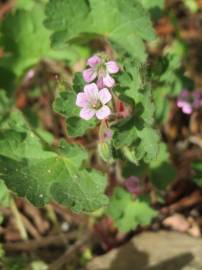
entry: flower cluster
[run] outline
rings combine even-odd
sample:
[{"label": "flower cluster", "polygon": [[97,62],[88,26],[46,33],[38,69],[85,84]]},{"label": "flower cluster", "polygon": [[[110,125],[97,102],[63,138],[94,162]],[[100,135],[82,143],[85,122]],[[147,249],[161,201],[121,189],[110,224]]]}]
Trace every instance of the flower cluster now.
[{"label": "flower cluster", "polygon": [[177,100],[177,106],[181,109],[183,113],[187,114],[191,114],[192,113],[194,109],[199,109],[202,103],[202,92],[198,90],[191,92],[187,90],[182,90]]},{"label": "flower cluster", "polygon": [[107,118],[111,113],[110,108],[106,104],[113,98],[108,88],[112,88],[115,84],[115,79],[110,75],[116,73],[120,70],[118,64],[114,61],[106,61],[105,57],[94,55],[88,59],[87,64],[89,67],[83,71],[83,80],[87,83],[84,88],[83,92],[78,93],[76,101],[76,105],[80,107],[81,109],[80,113],[80,117],[85,120],[89,120],[95,116],[100,120]]}]

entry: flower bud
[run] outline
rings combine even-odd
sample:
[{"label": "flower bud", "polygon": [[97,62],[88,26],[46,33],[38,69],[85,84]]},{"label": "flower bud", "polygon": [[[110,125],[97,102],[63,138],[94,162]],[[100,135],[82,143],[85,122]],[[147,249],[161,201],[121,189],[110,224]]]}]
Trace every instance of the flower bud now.
[{"label": "flower bud", "polygon": [[128,177],[124,182],[124,185],[127,190],[132,194],[136,196],[137,196],[141,193],[141,189],[140,182],[139,178],[134,176],[132,176]]},{"label": "flower bud", "polygon": [[109,164],[113,163],[113,159],[111,147],[109,142],[100,142],[98,145],[98,152],[100,156],[102,159],[103,160],[106,162],[111,163]]},{"label": "flower bud", "polygon": [[122,151],[125,157],[131,162],[137,165],[138,165],[138,160],[134,149],[135,148],[131,149],[128,147],[123,147]]}]

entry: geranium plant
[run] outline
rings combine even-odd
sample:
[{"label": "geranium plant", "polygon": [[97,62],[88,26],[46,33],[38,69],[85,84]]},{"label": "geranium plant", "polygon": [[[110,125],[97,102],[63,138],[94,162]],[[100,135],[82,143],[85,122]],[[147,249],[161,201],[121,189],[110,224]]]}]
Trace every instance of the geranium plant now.
[{"label": "geranium plant", "polygon": [[[52,104],[52,109],[63,124],[64,134],[58,133],[54,142],[50,133],[36,126],[30,112],[23,110],[23,102],[19,103],[17,108],[15,103],[2,89],[0,97],[0,167],[1,179],[10,190],[20,196],[25,197],[36,206],[41,207],[51,201],[56,201],[77,212],[92,212],[101,208],[110,216],[121,230],[126,231],[133,229],[140,224],[147,225],[157,213],[150,205],[150,200],[141,186],[141,175],[146,174],[157,189],[162,189],[162,183],[156,183],[156,179],[165,167],[168,172],[174,172],[166,146],[161,139],[160,133],[156,125],[155,105],[153,97],[152,77],[147,66],[147,52],[145,43],[156,39],[150,16],[153,10],[163,8],[163,1],[155,1],[154,5],[150,1],[128,0],[56,0],[36,2],[29,0],[25,6],[17,6],[15,11],[6,18],[1,25],[3,46],[6,54],[0,61],[0,67],[10,79],[1,82],[1,86],[11,92],[16,85],[33,79],[37,70],[36,65],[41,61],[57,71],[58,77],[53,80],[45,78],[49,89],[54,88]],[[111,174],[115,175],[116,181],[111,199],[106,194],[106,189],[110,182]],[[178,101],[178,105],[184,112],[188,110],[188,103],[183,99],[183,104]],[[65,67],[68,63],[71,70],[70,75],[65,77]],[[79,72],[75,72],[74,65],[80,61]],[[32,94],[37,96],[37,90]],[[9,29],[12,21],[13,28]]]}]

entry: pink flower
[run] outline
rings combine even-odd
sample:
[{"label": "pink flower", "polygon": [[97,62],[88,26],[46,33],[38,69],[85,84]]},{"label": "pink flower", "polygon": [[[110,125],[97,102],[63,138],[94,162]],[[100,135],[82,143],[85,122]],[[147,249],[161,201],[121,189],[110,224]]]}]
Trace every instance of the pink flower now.
[{"label": "pink flower", "polygon": [[117,63],[114,61],[110,61],[106,62],[100,57],[96,55],[95,55],[88,59],[87,63],[90,68],[84,70],[83,72],[83,76],[84,80],[88,83],[93,82],[96,78],[98,79],[97,82],[98,88],[101,89],[105,87],[112,87],[115,85],[115,81],[110,75],[110,74],[114,74],[118,72],[119,71],[119,67]]},{"label": "pink flower", "polygon": [[107,118],[110,114],[111,113],[110,108],[106,105],[112,98],[111,94],[107,88],[104,88],[99,91],[97,85],[94,83],[90,84],[89,84],[84,87],[84,92],[82,92],[78,93],[76,101],[76,105],[82,108],[80,112],[80,117],[84,119],[85,120],[89,120],[93,117],[95,116],[99,119],[101,120]]},{"label": "pink flower", "polygon": [[191,114],[194,108],[195,109],[199,109],[201,105],[202,97],[202,93],[200,91],[196,90],[192,92],[190,92],[187,90],[183,90],[180,94],[177,100],[177,106],[181,109],[183,113],[187,114]]}]

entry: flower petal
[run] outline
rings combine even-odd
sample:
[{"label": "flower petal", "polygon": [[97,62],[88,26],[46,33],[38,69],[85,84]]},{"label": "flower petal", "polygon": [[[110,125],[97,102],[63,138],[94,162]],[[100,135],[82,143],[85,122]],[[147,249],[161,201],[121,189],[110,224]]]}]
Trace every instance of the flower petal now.
[{"label": "flower petal", "polygon": [[182,108],[182,112],[186,114],[191,114],[192,112],[192,108],[190,104],[189,103],[185,103]]},{"label": "flower petal", "polygon": [[108,89],[106,88],[104,88],[100,90],[98,94],[100,100],[103,105],[109,102],[112,98],[112,97]]},{"label": "flower petal", "polygon": [[95,110],[87,108],[83,108],[80,112],[80,117],[85,120],[90,120],[95,114]]},{"label": "flower petal", "polygon": [[101,63],[101,58],[99,56],[95,55],[91,57],[90,57],[87,62],[87,64],[91,67],[93,67]]},{"label": "flower petal", "polygon": [[88,83],[93,81],[93,79],[94,81],[97,75],[97,72],[92,68],[90,68],[83,71],[83,78],[87,83],[88,81]]},{"label": "flower petal", "polygon": [[90,100],[92,99],[96,101],[98,98],[98,90],[99,92],[97,85],[94,83],[90,83],[92,84],[87,84],[84,88],[84,92],[86,95],[89,101],[90,98]]},{"label": "flower petal", "polygon": [[103,77],[100,77],[97,81],[96,83],[99,89],[101,89],[105,87],[103,80]]},{"label": "flower petal", "polygon": [[82,92],[81,92],[77,94],[76,103],[77,106],[82,107],[87,107],[89,103],[88,98],[86,94]]},{"label": "flower petal", "polygon": [[114,61],[110,61],[106,63],[106,65],[108,73],[109,73],[113,74],[118,72],[119,71],[119,67],[117,63]]},{"label": "flower petal", "polygon": [[183,100],[178,100],[177,102],[177,106],[180,108],[181,108],[185,105],[183,104],[187,104],[187,102]]},{"label": "flower petal", "polygon": [[104,119],[110,115],[111,113],[111,112],[108,106],[104,105],[103,107],[99,109],[96,113],[96,117],[100,120]]},{"label": "flower petal", "polygon": [[105,74],[107,75],[103,77],[103,81],[105,86],[107,87],[111,87],[110,88],[114,86],[115,85],[115,81],[109,74]]}]

